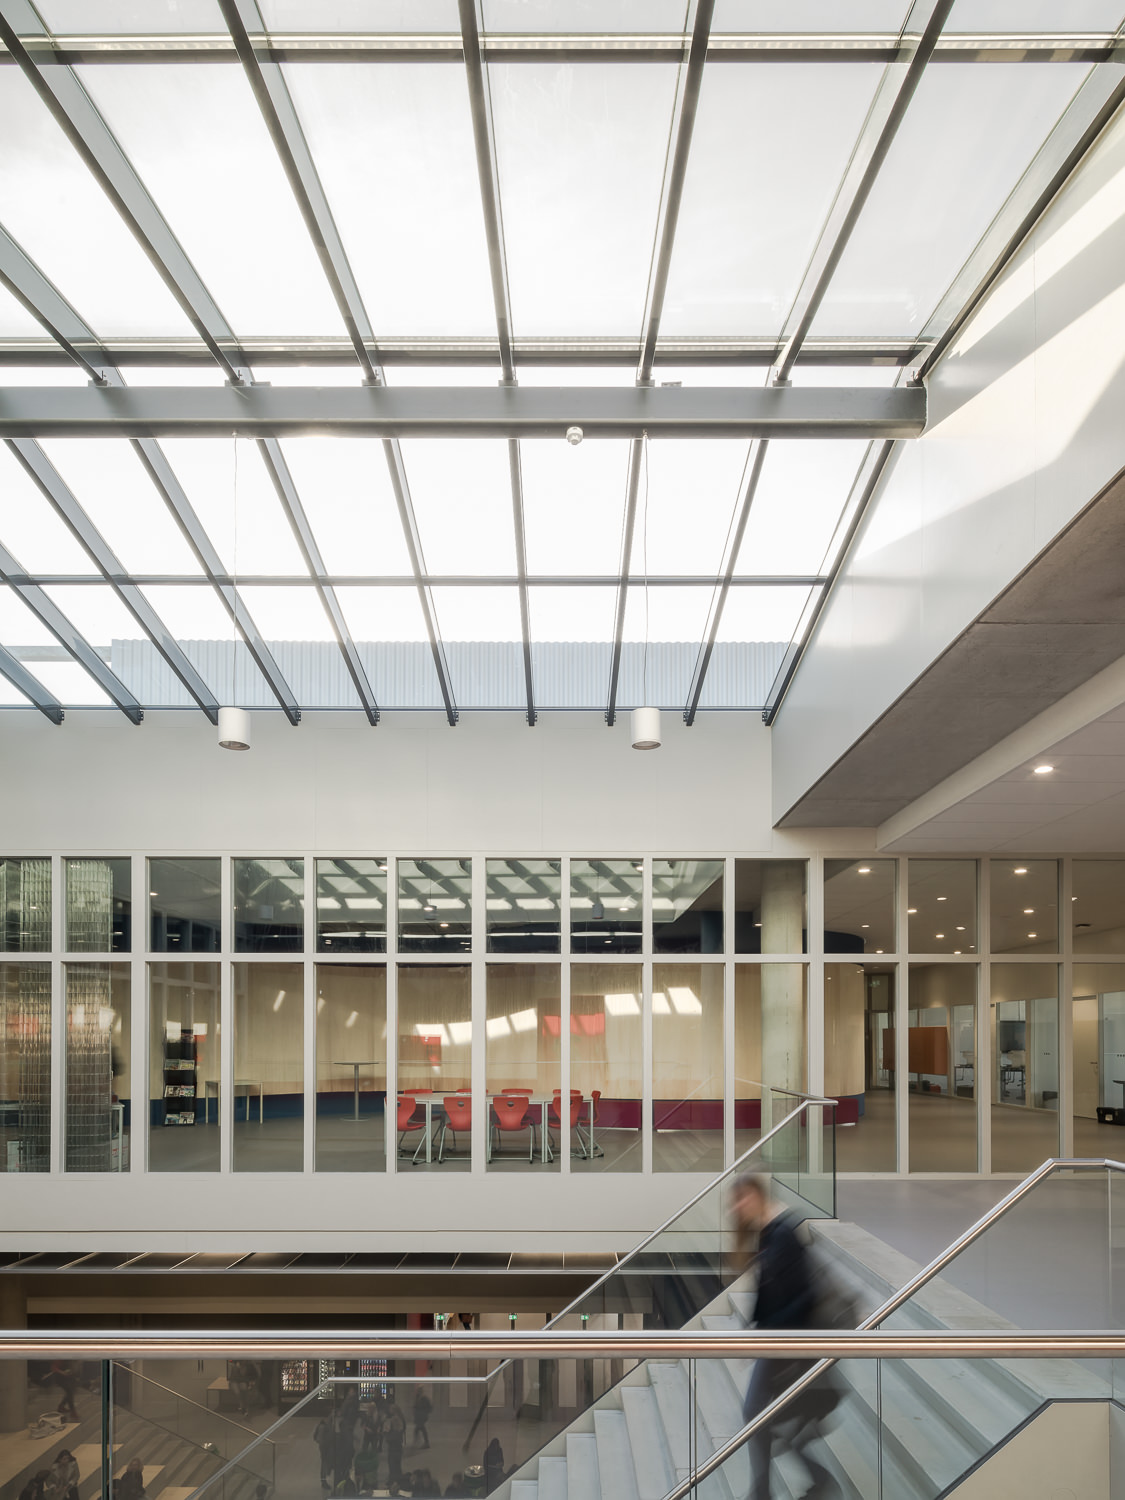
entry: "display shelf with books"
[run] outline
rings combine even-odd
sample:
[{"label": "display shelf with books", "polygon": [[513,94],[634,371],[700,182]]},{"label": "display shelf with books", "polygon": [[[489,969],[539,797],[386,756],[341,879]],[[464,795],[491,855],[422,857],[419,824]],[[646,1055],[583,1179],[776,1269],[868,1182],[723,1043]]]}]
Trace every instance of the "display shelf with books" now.
[{"label": "display shelf with books", "polygon": [[163,1126],[195,1126],[196,1120],[198,1061],[197,1042],[193,1030],[170,1023],[165,1032],[163,1067]]}]

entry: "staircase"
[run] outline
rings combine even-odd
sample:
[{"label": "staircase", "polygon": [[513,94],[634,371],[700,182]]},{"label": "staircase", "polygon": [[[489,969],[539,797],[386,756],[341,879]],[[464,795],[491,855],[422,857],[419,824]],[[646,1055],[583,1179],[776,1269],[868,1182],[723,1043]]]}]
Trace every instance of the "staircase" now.
[{"label": "staircase", "polygon": [[[934,1500],[951,1492],[969,1470],[1050,1402],[1062,1399],[1105,1401],[1111,1394],[1106,1382],[1075,1363],[1064,1361],[901,1360],[876,1362],[854,1360],[836,1366],[847,1393],[824,1428],[817,1458],[833,1471],[847,1500]],[[743,1426],[742,1401],[750,1378],[751,1360],[706,1360],[688,1361],[645,1361],[511,1478],[509,1500],[660,1500]],[[854,1225],[828,1222],[814,1226],[838,1275],[852,1286],[864,1316],[919,1270],[919,1266]],[[1009,1328],[1014,1326],[940,1278],[930,1283],[893,1316],[898,1328]],[[688,1327],[718,1330],[745,1327],[753,1291],[742,1281],[722,1292]],[[699,1484],[700,1500],[743,1500],[750,1488],[749,1458],[744,1448]],[[774,1458],[774,1500],[797,1500],[808,1488],[804,1467],[784,1452]]]}]

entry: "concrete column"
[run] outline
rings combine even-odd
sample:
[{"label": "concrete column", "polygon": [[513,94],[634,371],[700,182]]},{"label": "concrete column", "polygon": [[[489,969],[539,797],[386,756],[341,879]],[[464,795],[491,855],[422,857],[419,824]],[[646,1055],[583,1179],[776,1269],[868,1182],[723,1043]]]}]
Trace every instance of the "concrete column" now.
[{"label": "concrete column", "polygon": [[[765,964],[762,968],[761,1003],[762,1025],[762,1081],[767,1085],[803,1090],[805,1079],[805,1014],[802,967],[795,964]],[[803,865],[799,862],[762,862],[761,923],[761,954],[797,954],[802,953],[805,899]]]},{"label": "concrete column", "polygon": [[[27,1420],[27,1362],[15,1360],[2,1360],[0,1364],[0,1433],[14,1433],[25,1427]],[[27,1328],[26,1297],[22,1282],[17,1278],[4,1276],[0,1278],[0,1326],[6,1330]]]}]

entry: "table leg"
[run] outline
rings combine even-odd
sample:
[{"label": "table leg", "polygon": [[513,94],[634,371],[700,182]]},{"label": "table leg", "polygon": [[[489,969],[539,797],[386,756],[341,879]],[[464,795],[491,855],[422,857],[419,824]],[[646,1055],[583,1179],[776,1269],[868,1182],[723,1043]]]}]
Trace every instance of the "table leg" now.
[{"label": "table leg", "polygon": [[354,1072],[354,1118],[357,1123],[359,1119],[359,1071],[360,1063],[353,1064]]},{"label": "table leg", "polygon": [[260,1081],[258,1085],[259,1097],[259,1121],[260,1127],[264,1122],[264,1084]]},{"label": "table leg", "polygon": [[428,1165],[432,1162],[432,1098],[425,1100],[426,1123],[425,1159]]}]

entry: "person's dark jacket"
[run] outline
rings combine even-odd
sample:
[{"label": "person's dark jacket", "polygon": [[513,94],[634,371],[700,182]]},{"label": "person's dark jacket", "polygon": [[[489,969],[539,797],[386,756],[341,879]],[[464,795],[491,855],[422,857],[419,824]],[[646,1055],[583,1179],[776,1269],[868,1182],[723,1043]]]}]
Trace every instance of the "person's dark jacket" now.
[{"label": "person's dark jacket", "polygon": [[790,1214],[783,1212],[766,1223],[760,1231],[757,1260],[758,1288],[753,1321],[760,1328],[792,1329],[810,1327],[815,1301],[809,1260]]}]

